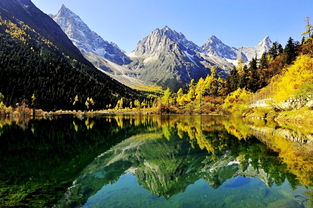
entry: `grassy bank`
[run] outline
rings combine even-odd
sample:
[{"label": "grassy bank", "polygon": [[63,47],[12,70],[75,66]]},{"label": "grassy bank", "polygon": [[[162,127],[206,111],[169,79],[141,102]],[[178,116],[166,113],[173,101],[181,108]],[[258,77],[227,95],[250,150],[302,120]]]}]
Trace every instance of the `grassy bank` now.
[{"label": "grassy bank", "polygon": [[250,109],[246,112],[242,116],[248,119],[253,119],[272,120],[281,123],[299,124],[303,124],[312,125],[313,123],[313,110],[310,109],[306,107],[303,107],[303,108],[291,110],[280,111],[276,111],[272,108],[256,108]]}]

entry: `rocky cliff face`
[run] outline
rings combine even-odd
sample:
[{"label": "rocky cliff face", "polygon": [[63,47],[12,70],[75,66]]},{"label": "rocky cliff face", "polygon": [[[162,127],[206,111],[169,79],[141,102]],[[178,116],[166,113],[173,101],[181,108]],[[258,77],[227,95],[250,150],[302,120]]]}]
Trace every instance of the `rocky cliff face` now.
[{"label": "rocky cliff face", "polygon": [[109,60],[120,65],[129,64],[131,61],[125,54],[117,45],[104,40],[97,34],[90,29],[81,19],[81,18],[63,5],[59,11],[56,15],[51,15],[54,21],[58,23],[62,29],[72,41],[78,49],[84,53],[89,52],[93,53]]},{"label": "rocky cliff face", "polygon": [[63,30],[84,55],[90,61],[99,69],[103,71],[115,79],[129,86],[133,83],[141,85],[157,85],[164,88],[168,87],[175,91],[179,89],[187,86],[192,79],[198,80],[205,77],[210,74],[210,69],[213,65],[217,67],[217,74],[219,77],[226,78],[239,58],[242,58],[244,62],[249,62],[256,54],[259,58],[263,53],[268,51],[272,44],[269,38],[265,38],[257,47],[243,47],[239,49],[229,46],[225,44],[215,36],[210,37],[208,41],[201,47],[190,41],[181,33],[177,32],[166,26],[160,29],[156,29],[138,43],[134,51],[130,53],[126,54],[113,43],[107,42],[94,32],[75,14],[63,5],[59,12],[51,17],[60,25]]},{"label": "rocky cliff face", "polygon": [[184,87],[193,79],[197,80],[210,74],[210,67],[214,66],[218,66],[218,74],[223,77],[227,76],[231,67],[226,61],[213,59],[205,56],[202,52],[201,48],[192,42],[186,39],[184,35],[173,30],[166,26],[161,29],[157,29],[152,32],[146,37],[138,43],[136,48],[130,55],[135,60],[131,67],[139,72],[140,78],[146,82],[163,86],[176,90],[181,87]]},{"label": "rocky cliff face", "polygon": [[225,44],[219,39],[215,36],[211,36],[207,41],[202,47],[202,49],[207,55],[211,55],[219,57],[227,60],[231,62],[238,60],[240,58],[242,58],[244,62],[248,61],[248,60],[245,54],[244,54],[237,49],[233,47],[231,47]]},{"label": "rocky cliff face", "polygon": [[259,58],[261,57],[263,53],[268,52],[270,48],[271,48],[273,44],[269,37],[267,35],[257,46],[251,47],[243,47],[239,48],[239,51],[244,54],[247,58],[249,60],[256,57]]}]

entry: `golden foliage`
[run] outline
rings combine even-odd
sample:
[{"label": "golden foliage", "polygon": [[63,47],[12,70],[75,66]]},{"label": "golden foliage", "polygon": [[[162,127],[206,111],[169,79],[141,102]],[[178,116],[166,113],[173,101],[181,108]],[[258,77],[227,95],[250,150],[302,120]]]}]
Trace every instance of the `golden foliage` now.
[{"label": "golden foliage", "polygon": [[272,97],[276,103],[278,103],[303,94],[312,93],[313,87],[313,58],[308,55],[300,55],[294,63],[281,74],[276,76],[272,78],[271,83],[266,87],[261,90],[259,94],[264,96],[265,95],[268,97]]}]

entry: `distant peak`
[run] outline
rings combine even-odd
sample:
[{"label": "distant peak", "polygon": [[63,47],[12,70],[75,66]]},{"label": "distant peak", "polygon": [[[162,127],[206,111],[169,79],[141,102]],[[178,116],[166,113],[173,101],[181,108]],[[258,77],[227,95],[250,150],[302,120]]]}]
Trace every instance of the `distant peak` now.
[{"label": "distant peak", "polygon": [[74,14],[72,11],[63,4],[62,5],[58,13],[61,14],[65,14],[70,13]]},{"label": "distant peak", "polygon": [[171,30],[171,28],[166,25],[166,26],[163,27],[162,30]]},{"label": "distant peak", "polygon": [[272,43],[272,42],[269,36],[265,36],[261,42],[260,41],[259,45],[271,47]]},{"label": "distant peak", "polygon": [[205,44],[218,43],[222,43],[222,41],[214,35],[213,35],[210,37],[209,38],[206,42]]},{"label": "distant peak", "polygon": [[152,33],[155,33],[155,31],[158,35],[163,36],[163,35],[171,37],[176,36],[180,36],[181,34],[176,32],[176,31],[167,26],[164,26],[164,27],[160,29],[160,28],[155,29]]},{"label": "distant peak", "polygon": [[63,3],[60,10],[63,10],[68,9]]},{"label": "distant peak", "polygon": [[169,32],[174,32],[174,30],[173,30],[168,26],[164,26],[164,27],[160,29],[160,31],[164,32],[171,31]]},{"label": "distant peak", "polygon": [[209,40],[221,42],[221,40],[214,35],[212,35],[209,39]]}]

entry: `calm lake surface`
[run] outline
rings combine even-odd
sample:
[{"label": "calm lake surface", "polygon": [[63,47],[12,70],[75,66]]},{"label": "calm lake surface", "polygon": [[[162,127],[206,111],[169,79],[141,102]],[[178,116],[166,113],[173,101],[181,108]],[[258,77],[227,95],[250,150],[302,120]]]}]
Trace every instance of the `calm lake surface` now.
[{"label": "calm lake surface", "polygon": [[196,116],[115,116],[87,118],[76,118],[67,116],[50,119],[32,120],[0,120],[0,207],[46,207],[65,208],[69,207],[100,208],[119,207],[123,208],[152,207],[187,207],[241,208],[250,207],[287,208],[313,207],[313,127],[290,126],[274,123],[266,123],[262,121],[246,122],[239,119],[231,119],[222,117]]}]

